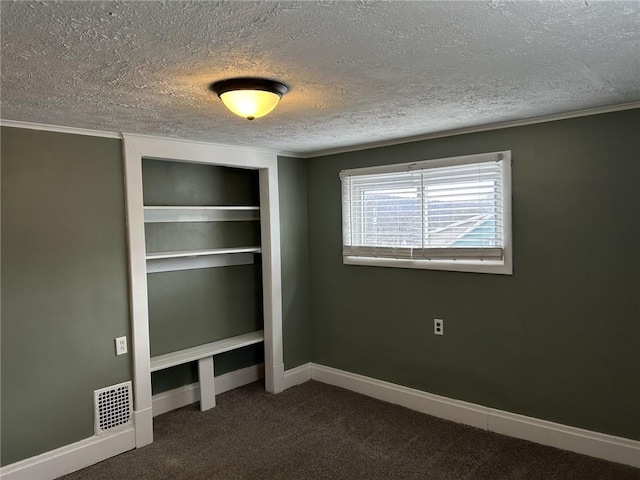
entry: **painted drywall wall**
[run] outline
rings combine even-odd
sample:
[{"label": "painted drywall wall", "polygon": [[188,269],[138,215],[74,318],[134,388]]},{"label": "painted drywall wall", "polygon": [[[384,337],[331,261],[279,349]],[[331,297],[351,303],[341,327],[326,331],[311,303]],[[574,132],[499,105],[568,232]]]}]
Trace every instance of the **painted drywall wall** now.
[{"label": "painted drywall wall", "polygon": [[[120,140],[2,127],[1,133],[2,203],[2,351],[2,373],[0,389],[2,397],[1,464],[6,465],[93,436],[93,390],[131,379],[130,355],[115,357],[113,338],[130,333],[122,160],[122,145]],[[310,330],[306,217],[306,162],[300,159],[280,158],[279,163],[281,198],[284,363],[289,369],[310,361]],[[264,354],[261,345],[216,356],[216,375],[264,361]],[[197,371],[191,364],[153,374],[153,388],[156,393],[197,381]],[[212,195],[235,184],[230,194],[233,202],[243,201],[254,188],[245,191],[227,177],[214,191],[197,189],[210,197],[192,197],[193,202],[216,202]],[[236,231],[232,228],[215,233],[231,239],[254,235],[251,231]],[[159,249],[175,239],[169,235],[149,240]],[[155,198],[147,196],[148,203],[157,203]]]},{"label": "painted drywall wall", "polygon": [[[640,142],[637,132],[640,110],[620,112],[432,140],[311,159],[308,164],[308,213],[313,361],[326,365],[450,397],[560,423],[634,439],[640,439],[640,241]],[[514,270],[513,276],[342,265],[341,255],[341,206],[339,172],[343,169],[496,151],[512,150]],[[433,318],[445,319],[445,336],[433,335]]]},{"label": "painted drywall wall", "polygon": [[114,338],[130,334],[125,226],[125,216],[121,144],[119,140],[1,127],[2,218],[1,251],[2,256],[1,393],[1,460],[3,466],[93,435],[93,390],[131,379],[131,355],[115,356]]},{"label": "painted drywall wall", "polygon": [[311,340],[309,282],[309,264],[307,214],[307,164],[305,160],[287,157],[278,157],[278,182],[279,186],[282,284],[283,332],[283,352],[285,369],[290,369],[311,361]]}]

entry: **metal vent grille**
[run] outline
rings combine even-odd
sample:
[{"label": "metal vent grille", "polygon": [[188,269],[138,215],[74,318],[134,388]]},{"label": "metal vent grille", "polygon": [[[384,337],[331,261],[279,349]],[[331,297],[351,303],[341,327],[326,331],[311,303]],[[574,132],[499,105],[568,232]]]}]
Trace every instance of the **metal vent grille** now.
[{"label": "metal vent grille", "polygon": [[94,391],[95,419],[95,435],[107,433],[119,427],[125,426],[132,423],[132,406],[131,381]]}]

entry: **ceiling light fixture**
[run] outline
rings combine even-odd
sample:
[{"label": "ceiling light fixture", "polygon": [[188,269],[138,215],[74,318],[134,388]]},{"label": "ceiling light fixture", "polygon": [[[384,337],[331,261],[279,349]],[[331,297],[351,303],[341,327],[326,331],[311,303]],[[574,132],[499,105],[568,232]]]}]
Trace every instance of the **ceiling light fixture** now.
[{"label": "ceiling light fixture", "polygon": [[282,83],[276,81],[260,78],[242,77],[244,78],[235,78],[217,81],[210,85],[210,89],[218,95],[228,109],[237,115],[250,120],[261,117],[266,115],[274,109],[283,95],[288,91],[288,87]]}]

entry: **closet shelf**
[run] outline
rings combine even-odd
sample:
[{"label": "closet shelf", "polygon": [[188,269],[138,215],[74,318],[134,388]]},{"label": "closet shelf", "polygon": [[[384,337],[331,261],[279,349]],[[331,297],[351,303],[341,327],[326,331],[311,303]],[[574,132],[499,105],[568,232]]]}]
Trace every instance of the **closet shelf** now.
[{"label": "closet shelf", "polygon": [[260,207],[256,206],[144,206],[144,223],[190,222],[236,221],[250,221],[259,220],[259,216]]},{"label": "closet shelf", "polygon": [[245,247],[223,248],[200,250],[174,251],[170,252],[149,253],[145,256],[147,261],[152,260],[168,259],[193,257],[217,255],[223,255],[245,253],[260,253],[262,248],[255,246],[257,247]]},{"label": "closet shelf", "polygon": [[210,343],[173,352],[157,356],[151,357],[150,362],[150,368],[151,372],[157,371],[209,357],[222,353],[247,346],[259,343],[264,341],[264,331],[261,330],[224,339]]},{"label": "closet shelf", "polygon": [[255,263],[255,253],[261,253],[261,247],[236,247],[234,248],[223,248],[203,250],[197,250],[151,253],[146,255],[147,274],[151,274],[155,273],[217,267],[247,265]]}]

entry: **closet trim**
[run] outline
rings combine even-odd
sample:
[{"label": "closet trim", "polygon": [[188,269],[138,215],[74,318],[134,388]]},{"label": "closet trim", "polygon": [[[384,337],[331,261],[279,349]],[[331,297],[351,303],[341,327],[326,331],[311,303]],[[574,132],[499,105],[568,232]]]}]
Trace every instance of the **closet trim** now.
[{"label": "closet trim", "polygon": [[259,170],[263,285],[265,370],[265,387],[268,392],[278,393],[284,390],[284,365],[283,360],[280,231],[277,154],[269,152],[229,146],[129,134],[123,134],[124,161],[130,289],[132,328],[131,333],[132,341],[135,436],[137,449],[153,442],[153,423],[146,268],[145,253],[144,212],[142,178],[142,158]]}]

